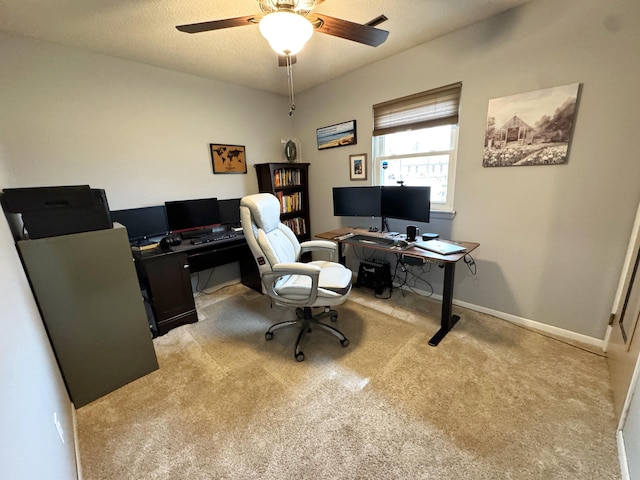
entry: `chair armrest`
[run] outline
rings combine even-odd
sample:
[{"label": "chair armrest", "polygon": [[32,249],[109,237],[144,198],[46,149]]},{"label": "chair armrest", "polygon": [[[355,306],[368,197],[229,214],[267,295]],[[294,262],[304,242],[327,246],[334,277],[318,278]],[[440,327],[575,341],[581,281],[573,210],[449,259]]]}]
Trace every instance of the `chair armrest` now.
[{"label": "chair armrest", "polygon": [[[277,264],[272,267],[272,272],[264,273],[262,276],[265,287],[269,296],[281,304],[293,306],[307,306],[315,302],[318,294],[319,278],[321,268],[316,265],[306,263],[291,262]],[[311,285],[308,297],[301,299],[294,299],[281,296],[275,289],[275,285],[278,279],[288,275],[302,275],[310,277],[311,281]]]},{"label": "chair armrest", "polygon": [[290,274],[306,275],[310,276],[315,275],[319,275],[322,267],[312,264],[308,263],[294,262],[289,262],[285,263],[279,263],[273,266],[272,270],[279,273],[278,277]]},{"label": "chair armrest", "polygon": [[329,260],[333,261],[335,252],[337,248],[337,244],[333,242],[326,240],[308,240],[300,243],[301,250],[301,254],[307,252],[317,251],[321,251],[329,253]]}]

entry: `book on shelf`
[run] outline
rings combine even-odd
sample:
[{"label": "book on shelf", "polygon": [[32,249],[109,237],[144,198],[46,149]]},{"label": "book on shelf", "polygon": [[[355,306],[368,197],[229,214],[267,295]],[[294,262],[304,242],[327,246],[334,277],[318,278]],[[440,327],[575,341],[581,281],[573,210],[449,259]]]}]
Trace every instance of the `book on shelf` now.
[{"label": "book on shelf", "polygon": [[274,170],[274,186],[277,187],[297,186],[301,185],[301,177],[299,169],[285,168]]},{"label": "book on shelf", "polygon": [[302,200],[302,192],[296,192],[292,194],[285,194],[281,191],[276,192],[276,196],[280,202],[281,207],[280,209],[280,213],[289,213],[295,211],[301,210],[303,205]]},{"label": "book on shelf", "polygon": [[292,230],[294,234],[299,235],[304,235],[307,233],[306,224],[305,220],[299,216],[294,218],[285,220],[282,222]]}]

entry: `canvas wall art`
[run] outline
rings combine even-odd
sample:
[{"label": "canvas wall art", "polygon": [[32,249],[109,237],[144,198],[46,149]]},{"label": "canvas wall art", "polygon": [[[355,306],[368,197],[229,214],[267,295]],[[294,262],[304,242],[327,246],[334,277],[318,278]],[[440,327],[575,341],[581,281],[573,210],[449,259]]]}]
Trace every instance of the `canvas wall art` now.
[{"label": "canvas wall art", "polygon": [[567,160],[574,126],[580,83],[565,85],[493,99],[489,101],[484,148],[483,167],[512,166],[545,165],[564,164]]},{"label": "canvas wall art", "polygon": [[357,144],[356,120],[352,120],[342,123],[316,129],[317,143],[318,150],[343,146]]}]

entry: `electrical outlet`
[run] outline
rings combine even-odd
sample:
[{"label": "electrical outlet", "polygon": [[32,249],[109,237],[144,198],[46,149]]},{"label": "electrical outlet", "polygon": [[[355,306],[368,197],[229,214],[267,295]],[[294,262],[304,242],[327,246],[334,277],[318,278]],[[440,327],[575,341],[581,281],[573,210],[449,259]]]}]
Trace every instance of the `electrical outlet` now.
[{"label": "electrical outlet", "polygon": [[64,445],[65,442],[64,435],[64,431],[59,419],[57,412],[54,412],[54,424],[61,441]]}]

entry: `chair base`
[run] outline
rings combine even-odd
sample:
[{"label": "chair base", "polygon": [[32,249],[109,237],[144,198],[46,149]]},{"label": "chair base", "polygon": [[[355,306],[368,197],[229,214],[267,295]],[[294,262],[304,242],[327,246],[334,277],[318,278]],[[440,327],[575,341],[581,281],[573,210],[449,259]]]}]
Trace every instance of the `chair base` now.
[{"label": "chair base", "polygon": [[300,362],[305,359],[304,354],[300,349],[300,345],[306,334],[311,332],[314,326],[332,334],[340,340],[340,344],[344,347],[349,346],[349,340],[337,329],[329,325],[320,322],[320,319],[330,316],[331,321],[336,322],[338,315],[337,311],[326,308],[323,312],[314,316],[311,307],[305,307],[301,308],[296,308],[296,316],[299,317],[295,320],[279,322],[271,326],[265,334],[266,341],[273,339],[273,332],[279,329],[286,327],[299,325],[301,328],[295,346],[294,356],[296,360]]}]

